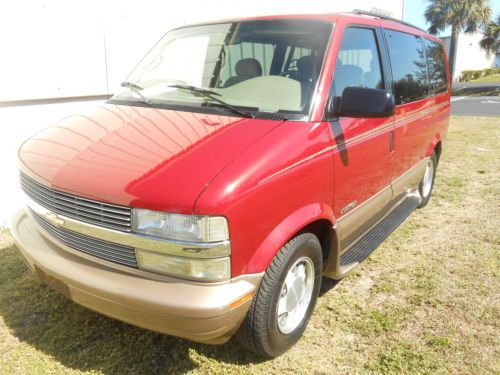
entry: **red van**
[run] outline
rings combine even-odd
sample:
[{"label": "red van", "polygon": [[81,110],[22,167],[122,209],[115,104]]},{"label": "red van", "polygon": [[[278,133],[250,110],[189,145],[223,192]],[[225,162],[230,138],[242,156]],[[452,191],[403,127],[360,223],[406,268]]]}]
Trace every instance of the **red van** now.
[{"label": "red van", "polygon": [[444,47],[439,39],[398,20],[360,11],[346,14],[277,16],[226,21],[182,27],[168,32],[129,75],[119,92],[91,113],[72,116],[28,139],[19,150],[20,179],[28,207],[13,218],[12,232],[26,262],[39,278],[77,303],[108,316],[152,330],[205,343],[225,343],[234,333],[245,347],[263,356],[274,357],[289,349],[302,335],[314,308],[323,276],[339,280],[368,256],[414,209],[425,206],[429,201],[450,115],[450,81]]}]

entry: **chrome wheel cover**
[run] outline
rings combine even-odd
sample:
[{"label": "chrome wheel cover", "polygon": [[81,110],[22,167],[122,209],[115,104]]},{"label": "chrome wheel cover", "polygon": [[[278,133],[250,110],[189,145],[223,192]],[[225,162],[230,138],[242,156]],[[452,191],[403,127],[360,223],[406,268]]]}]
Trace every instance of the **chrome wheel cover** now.
[{"label": "chrome wheel cover", "polygon": [[277,311],[276,315],[278,327],[281,333],[288,334],[295,330],[301,323],[305,316],[311,301],[314,286],[315,272],[313,261],[307,257],[302,257],[295,262],[289,270],[282,286],[277,306]]},{"label": "chrome wheel cover", "polygon": [[422,198],[427,198],[429,195],[431,191],[433,180],[434,171],[433,160],[429,159],[422,182]]}]

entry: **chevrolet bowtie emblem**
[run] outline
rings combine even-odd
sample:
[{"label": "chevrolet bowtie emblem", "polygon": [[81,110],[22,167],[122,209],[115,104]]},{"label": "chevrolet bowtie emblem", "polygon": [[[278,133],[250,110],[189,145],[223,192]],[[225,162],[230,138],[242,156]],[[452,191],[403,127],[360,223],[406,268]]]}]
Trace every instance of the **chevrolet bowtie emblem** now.
[{"label": "chevrolet bowtie emblem", "polygon": [[65,223],[65,221],[59,217],[56,213],[50,212],[48,212],[44,214],[45,218],[45,219],[55,226],[62,227]]}]

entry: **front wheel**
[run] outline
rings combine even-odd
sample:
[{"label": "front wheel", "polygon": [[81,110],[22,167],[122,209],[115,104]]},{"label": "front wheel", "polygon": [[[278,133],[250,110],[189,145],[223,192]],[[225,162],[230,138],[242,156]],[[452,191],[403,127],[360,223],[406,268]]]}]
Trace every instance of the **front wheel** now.
[{"label": "front wheel", "polygon": [[430,199],[434,184],[435,179],[435,175],[437,164],[437,157],[434,151],[431,156],[428,160],[424,174],[419,186],[419,192],[422,200],[419,206],[421,208],[427,205]]},{"label": "front wheel", "polygon": [[304,233],[295,237],[285,244],[275,256],[267,269],[247,315],[236,335],[239,342],[248,349],[264,357],[272,358],[281,354],[293,346],[301,337],[306,327],[315,305],[320,290],[322,267],[322,254],[320,242],[316,236],[310,233]]}]

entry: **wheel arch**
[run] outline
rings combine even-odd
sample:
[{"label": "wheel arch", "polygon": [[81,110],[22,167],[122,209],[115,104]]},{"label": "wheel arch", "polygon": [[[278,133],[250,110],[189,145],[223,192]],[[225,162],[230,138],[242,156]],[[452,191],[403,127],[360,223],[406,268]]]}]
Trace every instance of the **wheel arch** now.
[{"label": "wheel arch", "polygon": [[332,208],[325,204],[317,203],[313,203],[297,210],[288,216],[277,226],[267,236],[254,253],[247,266],[244,273],[248,273],[261,272],[265,270],[277,252],[292,238],[299,234],[309,232],[315,234],[320,241],[323,253],[323,258],[325,262],[330,255],[331,241],[331,237],[335,221]]},{"label": "wheel arch", "polygon": [[439,163],[440,158],[442,151],[442,142],[440,139],[436,144],[434,148],[434,150],[436,154],[437,162]]},{"label": "wheel arch", "polygon": [[432,153],[432,152],[436,151],[436,157],[439,164],[439,162],[442,150],[442,138],[440,133],[437,133],[433,138],[426,151],[426,157],[429,157]]}]

